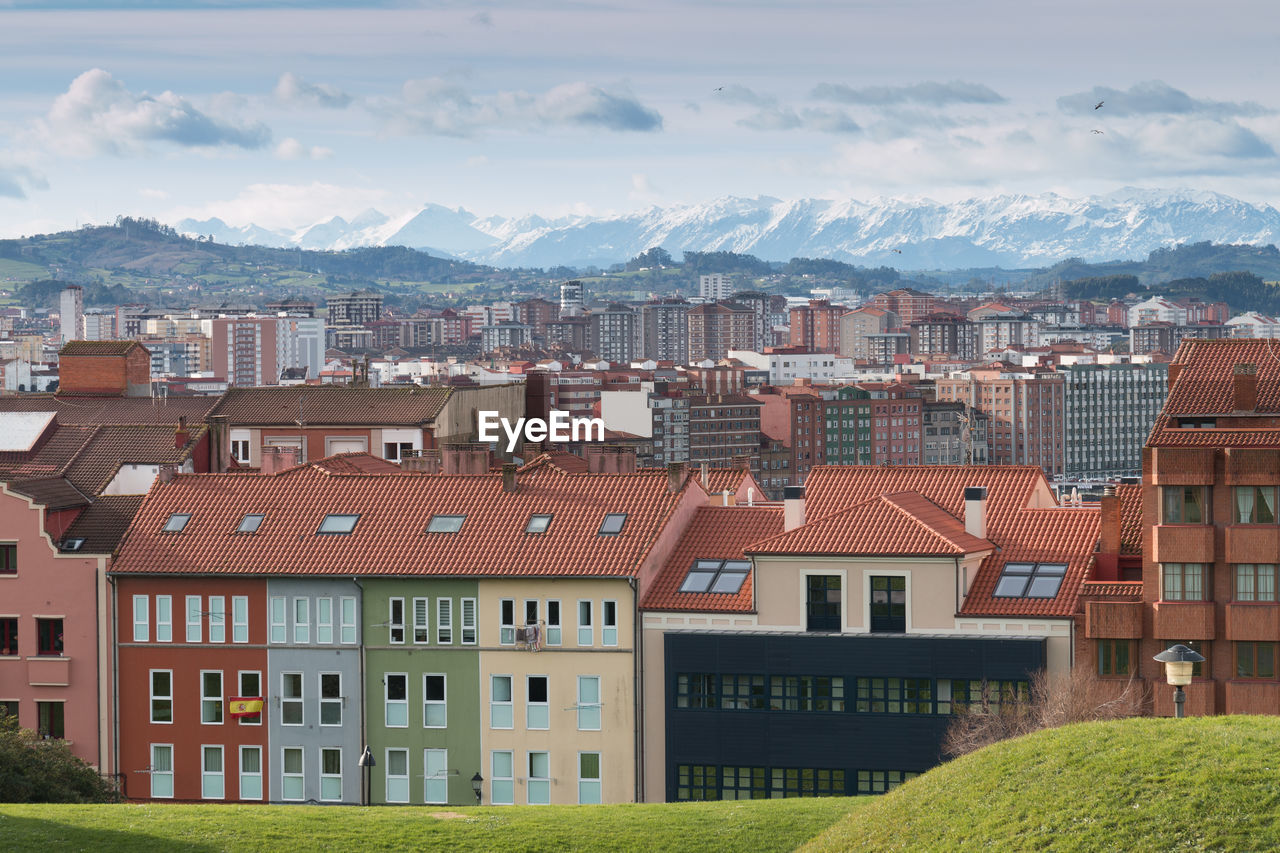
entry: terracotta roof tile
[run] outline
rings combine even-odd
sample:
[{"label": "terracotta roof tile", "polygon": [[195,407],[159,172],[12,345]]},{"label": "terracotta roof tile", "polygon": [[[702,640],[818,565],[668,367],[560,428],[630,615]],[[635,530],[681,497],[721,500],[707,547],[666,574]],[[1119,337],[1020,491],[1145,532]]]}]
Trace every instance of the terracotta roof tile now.
[{"label": "terracotta roof tile", "polygon": [[[685,489],[670,493],[665,471],[630,474],[570,474],[545,470],[521,477],[515,493],[504,492],[502,475],[455,476],[439,474],[333,474],[308,466],[281,476],[242,474],[179,475],[171,483],[152,486],[113,567],[120,573],[443,575],[627,576],[637,572]],[[350,535],[323,535],[316,532],[326,514],[360,514],[355,530]],[[457,534],[427,534],[427,522],[434,514],[462,514],[468,517]],[[618,536],[597,534],[606,513],[628,513],[628,519]],[[553,513],[548,532],[536,536],[524,533],[530,514]],[[181,534],[161,533],[165,520],[176,511],[193,515]],[[247,512],[267,516],[255,535],[238,534],[234,531]]]},{"label": "terracotta roof tile", "polygon": [[1182,339],[1172,365],[1178,365],[1178,373],[1162,411],[1165,415],[1226,414],[1233,410],[1232,375],[1236,364],[1253,364],[1257,370],[1257,412],[1280,412],[1280,342],[1266,339],[1188,339]]},{"label": "terracotta roof tile", "polygon": [[11,491],[20,493],[51,510],[66,509],[85,506],[90,503],[90,499],[63,476],[41,479],[9,481],[8,486]]},{"label": "terracotta roof tile", "polygon": [[82,538],[86,540],[78,551],[84,553],[107,554],[113,553],[121,541],[143,501],[143,495],[113,495],[99,497],[75,519],[63,536],[63,540]]},{"label": "terracotta roof tile", "polygon": [[[750,472],[739,468],[708,468],[706,488],[709,493],[720,494],[727,490],[735,494],[745,478]],[[697,469],[693,469],[693,474],[701,481],[701,472]]]},{"label": "terracotta roof tile", "polygon": [[77,396],[54,394],[31,393],[16,395],[0,395],[0,411],[52,411],[57,413],[57,420],[60,425],[105,425],[164,424],[175,426],[183,415],[193,425],[204,421],[212,408],[218,403],[219,398],[210,396],[169,396],[165,398],[102,396]]},{"label": "terracotta roof tile", "polygon": [[136,347],[143,347],[136,340],[72,340],[66,342],[59,351],[59,357],[76,356],[113,356],[126,354]]},{"label": "terracotta roof tile", "polygon": [[1157,447],[1271,447],[1280,446],[1280,428],[1241,428],[1225,427],[1203,428],[1181,428],[1173,425],[1173,418],[1162,413],[1156,420],[1146,446]]},{"label": "terracotta roof tile", "polygon": [[1092,597],[1120,597],[1141,600],[1143,595],[1143,581],[1085,581],[1081,586],[1080,595]]},{"label": "terracotta roof tile", "polygon": [[995,550],[990,541],[967,534],[962,522],[925,497],[915,492],[898,492],[868,499],[845,510],[748,546],[747,553],[778,555],[847,555],[960,556],[971,553]]},{"label": "terracotta roof tile", "polygon": [[1120,554],[1141,554],[1143,534],[1143,492],[1141,484],[1120,484],[1117,489],[1121,513]]},{"label": "terracotta roof tile", "polygon": [[366,452],[353,452],[333,455],[305,463],[304,468],[309,467],[329,473],[399,473],[402,469],[398,464],[372,455]]},{"label": "terracotta roof tile", "polygon": [[447,387],[403,387],[357,388],[329,385],[300,385],[283,387],[233,388],[227,391],[212,413],[227,416],[231,425],[294,425],[300,423],[318,425],[387,425],[414,426],[431,423],[438,415],[454,390]]},{"label": "terracotta roof tile", "polygon": [[737,595],[715,593],[683,593],[679,590],[696,559],[744,559],[744,544],[780,533],[783,525],[782,509],[778,507],[704,506],[698,508],[671,555],[644,595],[641,604],[643,610],[753,612],[753,572],[749,573]]}]

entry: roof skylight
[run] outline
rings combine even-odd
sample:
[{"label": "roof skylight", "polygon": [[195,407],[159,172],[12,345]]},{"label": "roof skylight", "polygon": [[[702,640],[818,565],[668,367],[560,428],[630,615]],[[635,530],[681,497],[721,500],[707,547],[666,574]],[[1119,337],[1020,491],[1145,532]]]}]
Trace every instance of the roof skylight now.
[{"label": "roof skylight", "polygon": [[605,517],[598,531],[599,535],[616,535],[621,532],[629,516],[625,513],[608,513]]},{"label": "roof skylight", "polygon": [[448,515],[438,514],[432,516],[429,521],[427,528],[427,533],[442,533],[447,534],[456,533],[460,531],[466,519],[466,515]]},{"label": "roof skylight", "polygon": [[360,517],[359,514],[331,514],[326,515],[317,530],[317,534],[344,535],[352,533]]},{"label": "roof skylight", "polygon": [[191,513],[173,513],[169,517],[162,529],[162,532],[171,533],[179,533],[184,530],[191,517]]},{"label": "roof skylight", "polygon": [[1012,562],[1006,563],[992,597],[1015,598],[1053,598],[1057,595],[1066,572],[1067,563],[1043,563]]},{"label": "roof skylight", "polygon": [[527,534],[543,534],[547,531],[553,518],[553,514],[534,514],[530,516],[525,532]]},{"label": "roof skylight", "polygon": [[256,533],[265,517],[265,514],[254,514],[250,513],[245,515],[238,526],[236,532],[240,534],[252,534]]},{"label": "roof skylight", "polygon": [[719,560],[697,559],[694,563],[680,588],[679,592],[698,593],[738,594],[750,570],[750,562],[743,560]]},{"label": "roof skylight", "polygon": [[66,552],[75,552],[80,550],[83,546],[86,540],[81,537],[63,539],[59,550]]}]

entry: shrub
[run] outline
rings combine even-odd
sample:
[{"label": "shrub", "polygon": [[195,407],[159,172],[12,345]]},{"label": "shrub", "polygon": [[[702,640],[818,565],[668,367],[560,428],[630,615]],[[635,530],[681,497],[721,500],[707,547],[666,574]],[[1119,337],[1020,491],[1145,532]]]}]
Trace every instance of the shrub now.
[{"label": "shrub", "polygon": [[90,765],[74,755],[62,740],[43,740],[33,731],[20,728],[16,718],[0,713],[0,797],[0,802],[21,803],[96,803],[117,801],[118,797],[111,784]]}]

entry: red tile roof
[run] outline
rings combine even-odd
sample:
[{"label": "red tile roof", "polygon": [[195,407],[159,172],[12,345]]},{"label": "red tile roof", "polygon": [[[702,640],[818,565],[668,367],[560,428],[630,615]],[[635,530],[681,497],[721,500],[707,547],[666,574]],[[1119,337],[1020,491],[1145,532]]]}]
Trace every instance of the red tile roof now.
[{"label": "red tile roof", "polygon": [[143,501],[143,495],[112,495],[99,497],[75,519],[63,536],[63,541],[78,538],[86,539],[78,553],[107,554],[114,553]]},{"label": "red tile roof", "polygon": [[59,351],[59,357],[74,356],[111,356],[127,354],[136,347],[141,348],[141,344],[134,340],[72,340],[66,342]]},{"label": "red tile roof", "polygon": [[[705,487],[710,494],[721,494],[726,490],[735,494],[745,478],[751,474],[748,470],[737,468],[708,468]],[[700,469],[695,469],[691,472],[702,482]],[[757,488],[757,499],[763,500],[763,491]]]},{"label": "red tile roof", "polygon": [[1117,488],[1121,514],[1120,547],[1120,554],[1141,554],[1143,533],[1143,490],[1141,484],[1120,484]]},{"label": "red tile roof", "polygon": [[776,555],[915,556],[957,556],[995,550],[990,541],[969,535],[961,521],[918,493],[898,492],[868,499],[847,509],[746,547],[747,553]]},{"label": "red tile roof", "polygon": [[13,411],[21,412],[50,411],[57,413],[57,422],[61,425],[115,425],[160,424],[175,426],[184,415],[189,424],[195,425],[203,421],[220,399],[212,396],[169,396],[165,398],[107,396],[79,396],[37,393],[14,395],[0,395],[0,412]]},{"label": "red tile roof", "polygon": [[586,473],[588,466],[587,459],[566,451],[550,451],[539,454],[519,469],[522,472],[546,465],[567,473]]},{"label": "red tile roof", "polygon": [[642,598],[641,610],[744,612],[753,612],[753,573],[749,574],[742,587],[736,595],[716,593],[683,593],[678,591],[695,559],[745,559],[744,547],[747,543],[779,533],[783,525],[781,507],[705,506],[698,508],[671,555]]},{"label": "red tile roof", "polygon": [[227,391],[212,413],[227,416],[231,425],[384,425],[417,426],[432,423],[454,391],[448,387],[400,387],[358,388],[334,385],[299,385],[282,387],[233,388]]},{"label": "red tile roof", "polygon": [[1080,595],[1092,597],[1120,597],[1141,600],[1143,593],[1143,581],[1085,581],[1081,586]]},{"label": "red tile roof", "polygon": [[[697,486],[687,482],[679,493],[669,492],[666,471],[629,474],[568,474],[547,468],[520,477],[516,493],[504,492],[502,475],[384,474],[339,474],[308,466],[272,476],[245,474],[178,475],[171,483],[152,487],[113,566],[115,572],[217,574],[628,576],[637,573],[681,496]],[[360,514],[355,530],[350,535],[323,535],[316,532],[326,514]],[[457,534],[427,534],[427,521],[435,514],[465,514],[467,519]],[[597,534],[606,513],[628,513],[628,520],[618,536]],[[547,533],[526,535],[527,520],[534,513],[555,514]],[[247,512],[266,515],[256,535],[244,535],[233,532]],[[176,511],[193,515],[181,534],[161,533],[165,520]]]},{"label": "red tile roof", "polygon": [[310,467],[328,473],[399,473],[402,469],[398,464],[373,456],[366,452],[352,452],[350,453],[337,454],[308,462],[298,468]]},{"label": "red tile roof", "polygon": [[47,441],[25,460],[0,464],[0,480],[27,481],[65,478],[80,492],[92,496],[108,486],[122,465],[131,464],[154,465],[186,462],[207,428],[201,423],[188,429],[188,439],[182,448],[175,447],[175,430],[174,426],[153,424],[129,425],[106,424],[98,426],[59,425]]},{"label": "red tile roof", "polygon": [[1235,364],[1253,364],[1257,371],[1257,412],[1280,412],[1280,342],[1267,339],[1187,339],[1182,340],[1171,366],[1177,365],[1178,373],[1162,411],[1164,415],[1227,414],[1234,410],[1232,380]]}]

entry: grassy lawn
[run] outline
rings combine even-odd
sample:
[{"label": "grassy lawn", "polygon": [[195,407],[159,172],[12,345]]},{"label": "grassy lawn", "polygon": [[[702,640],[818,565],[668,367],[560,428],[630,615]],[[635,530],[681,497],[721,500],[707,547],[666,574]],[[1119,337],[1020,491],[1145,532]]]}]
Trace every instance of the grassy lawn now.
[{"label": "grassy lawn", "polygon": [[867,806],[871,798],[834,799],[830,798],[711,803],[527,807],[349,807],[189,805],[0,805],[0,850],[176,851],[333,849],[338,850],[398,850],[433,848],[452,851],[668,850],[761,852],[793,850],[854,810]]},{"label": "grassy lawn", "polygon": [[1147,719],[1073,725],[1002,743],[949,763],[907,783],[836,825],[802,849],[807,852],[856,850],[1061,850],[1065,851],[1280,850],[1280,717],[1234,717]]}]

